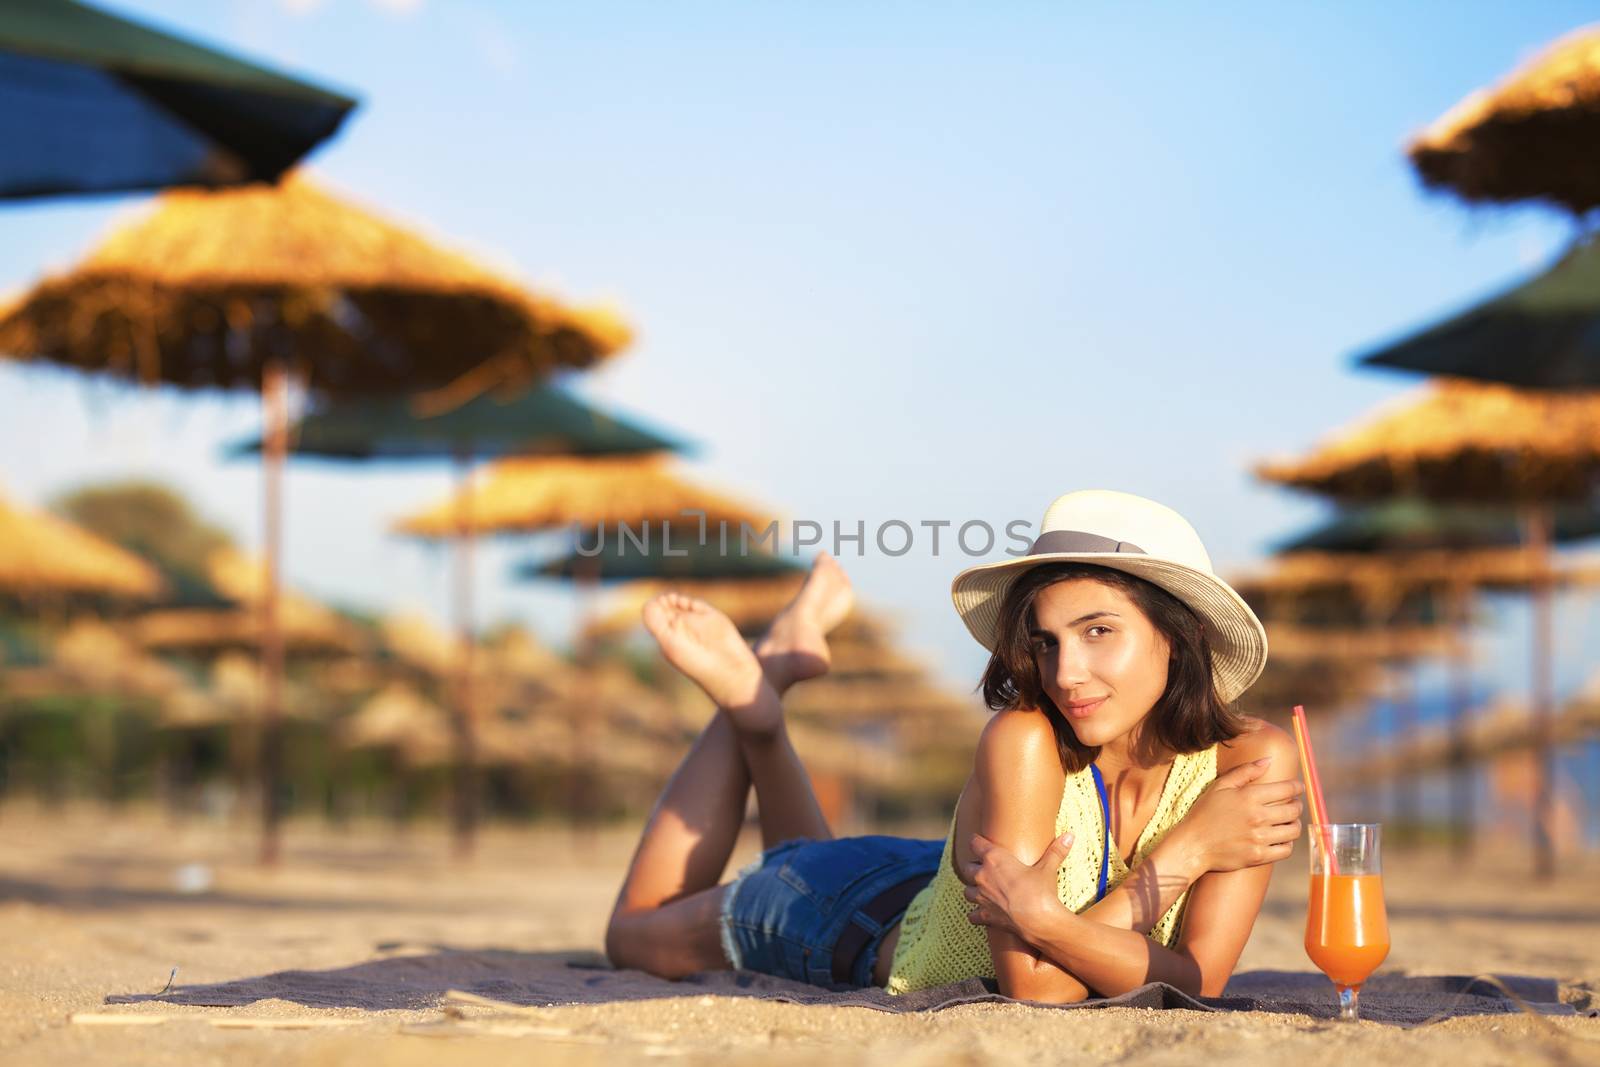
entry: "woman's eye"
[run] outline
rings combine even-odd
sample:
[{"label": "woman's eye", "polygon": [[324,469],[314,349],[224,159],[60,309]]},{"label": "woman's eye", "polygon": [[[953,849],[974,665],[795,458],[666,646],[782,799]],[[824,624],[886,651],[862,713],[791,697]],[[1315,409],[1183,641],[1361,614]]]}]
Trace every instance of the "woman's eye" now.
[{"label": "woman's eye", "polygon": [[1108,634],[1112,632],[1111,628],[1106,626],[1097,625],[1087,628],[1086,633],[1092,637],[1100,633]]}]

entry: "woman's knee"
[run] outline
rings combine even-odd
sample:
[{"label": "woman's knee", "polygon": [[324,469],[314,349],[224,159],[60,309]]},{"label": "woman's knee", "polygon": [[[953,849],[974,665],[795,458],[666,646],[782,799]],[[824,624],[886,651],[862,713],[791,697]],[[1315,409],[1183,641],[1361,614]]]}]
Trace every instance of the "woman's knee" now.
[{"label": "woman's knee", "polygon": [[665,913],[663,909],[645,909],[625,911],[619,909],[612,914],[605,933],[605,953],[613,967],[638,970],[663,978],[675,979],[723,965],[719,939],[716,952],[712,953],[691,930],[685,929],[680,916]]},{"label": "woman's knee", "polygon": [[646,911],[614,912],[608,923],[605,938],[605,950],[608,960],[616,968],[639,970],[662,978],[673,978],[682,976],[672,972],[673,948],[660,922],[652,922],[654,908]]}]

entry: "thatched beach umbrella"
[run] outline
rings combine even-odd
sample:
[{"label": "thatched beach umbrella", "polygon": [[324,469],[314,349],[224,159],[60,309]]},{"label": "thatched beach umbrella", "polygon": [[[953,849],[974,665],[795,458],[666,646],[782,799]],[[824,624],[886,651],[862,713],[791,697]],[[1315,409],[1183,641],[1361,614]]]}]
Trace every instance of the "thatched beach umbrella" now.
[{"label": "thatched beach umbrella", "polygon": [[338,724],[337,735],[339,743],[346,748],[379,748],[393,750],[406,764],[423,765],[443,763],[453,750],[453,741],[447,713],[411,686],[404,683],[391,683]]},{"label": "thatched beach umbrella", "polygon": [[[231,549],[220,549],[206,560],[206,577],[214,592],[233,606],[218,608],[166,608],[147,612],[130,620],[129,629],[136,642],[150,650],[208,658],[229,651],[257,652],[268,643],[277,643],[288,656],[337,656],[361,651],[365,642],[359,628],[317,601],[293,590],[272,590],[265,562]],[[268,633],[260,606],[269,595],[276,599],[274,629]]]},{"label": "thatched beach umbrella", "polygon": [[[1519,507],[1535,572],[1531,584],[1534,614],[1532,702],[1536,732],[1545,728],[1552,712],[1550,531],[1552,507],[1561,502],[1587,503],[1600,476],[1600,394],[1529,393],[1498,386],[1452,382],[1432,384],[1422,395],[1387,409],[1329,440],[1301,460],[1261,464],[1256,473],[1265,480],[1351,502],[1410,496],[1439,501]],[[1549,745],[1541,746],[1534,833],[1536,869],[1543,877],[1553,871],[1553,849],[1544,824],[1551,810]]]},{"label": "thatched beach umbrella", "polygon": [[0,595],[24,599],[47,597],[87,597],[145,601],[155,599],[164,589],[159,573],[141,558],[61,518],[0,498]]},{"label": "thatched beach umbrella", "polygon": [[[114,232],[72,271],[43,280],[0,316],[0,351],[22,360],[44,360],[150,384],[162,382],[185,388],[253,389],[262,392],[265,429],[264,505],[268,595],[263,599],[263,664],[271,686],[281,674],[281,651],[273,640],[281,550],[280,505],[289,377],[297,378],[314,396],[347,397],[440,390],[448,403],[493,386],[523,386],[561,367],[588,367],[626,344],[628,329],[607,312],[575,310],[520,288],[509,279],[322,190],[302,177],[290,177],[280,187],[166,194],[151,214]],[[278,815],[270,784],[263,788],[263,861],[276,858]],[[275,700],[269,698],[262,779],[269,784],[278,774]]]},{"label": "thatched beach umbrella", "polygon": [[1600,27],[1588,26],[1564,36],[1493,87],[1472,92],[1416,137],[1406,149],[1422,180],[1429,186],[1450,190],[1468,202],[1507,203],[1539,199],[1580,215],[1600,205],[1600,48]]},{"label": "thatched beach umbrella", "polygon": [[738,546],[742,525],[750,527],[752,541],[777,519],[728,495],[698,485],[679,472],[671,459],[658,455],[619,458],[547,457],[505,459],[490,465],[482,479],[465,493],[465,502],[453,497],[397,521],[396,531],[427,539],[446,539],[455,535],[464,509],[469,516],[468,529],[481,534],[526,534],[571,527],[600,530],[606,539],[586,546],[602,552],[620,536],[615,528],[626,525],[636,537],[649,529],[660,535],[661,524],[671,522],[671,546],[675,549],[699,542],[700,516],[686,512],[705,511],[707,544],[719,544],[720,523],[726,523],[729,550]]},{"label": "thatched beach umbrella", "polygon": [[584,368],[616,351],[629,340],[627,328],[608,312],[573,309],[518,287],[515,282],[294,175],[277,187],[165,193],[150,213],[116,230],[71,271],[45,278],[0,316],[0,351],[21,360],[45,360],[149,384],[164,383],[186,388],[263,390],[277,374],[293,373],[315,395],[349,397],[425,391],[458,384],[469,373],[480,387],[528,384],[558,367]]},{"label": "thatched beach umbrella", "polygon": [[0,113],[7,115],[6,150],[0,157],[0,198],[104,193],[187,185],[215,186],[274,180],[338,128],[356,101],[233,56],[71,0],[8,0],[0,24]]}]

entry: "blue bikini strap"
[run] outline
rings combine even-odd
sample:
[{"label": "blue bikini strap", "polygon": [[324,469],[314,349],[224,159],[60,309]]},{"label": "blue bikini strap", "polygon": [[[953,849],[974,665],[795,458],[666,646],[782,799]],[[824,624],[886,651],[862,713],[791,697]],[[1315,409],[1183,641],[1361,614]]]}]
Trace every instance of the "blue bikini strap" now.
[{"label": "blue bikini strap", "polygon": [[1105,836],[1102,860],[1100,868],[1096,901],[1103,899],[1107,891],[1109,862],[1111,846],[1109,800],[1104,780],[1098,767],[1091,762],[1090,769],[1102,808],[1104,832]]}]

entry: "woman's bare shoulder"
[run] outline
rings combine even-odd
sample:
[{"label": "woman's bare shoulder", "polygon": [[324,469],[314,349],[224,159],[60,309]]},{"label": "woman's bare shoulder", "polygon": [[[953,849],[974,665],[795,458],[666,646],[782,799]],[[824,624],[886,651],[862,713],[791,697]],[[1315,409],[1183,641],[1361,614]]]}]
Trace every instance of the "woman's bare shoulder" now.
[{"label": "woman's bare shoulder", "polygon": [[1243,716],[1244,730],[1239,736],[1219,746],[1217,763],[1219,775],[1242,764],[1267,757],[1273,757],[1272,777],[1293,775],[1298,769],[1298,754],[1292,737],[1282,728],[1258,718]]},{"label": "woman's bare shoulder", "polygon": [[1060,764],[1054,731],[1044,713],[1031,709],[1002,710],[994,714],[985,726],[978,743],[975,769],[980,777],[995,772],[1008,776],[1037,772],[1053,768],[1059,774]]},{"label": "woman's bare shoulder", "polygon": [[[978,797],[976,830],[1031,864],[1041,853],[1052,835],[1065,781],[1054,732],[1044,714],[1036,710],[1009,710],[994,714],[979,741],[974,774]],[[964,853],[969,842],[957,839],[958,851]]]}]

